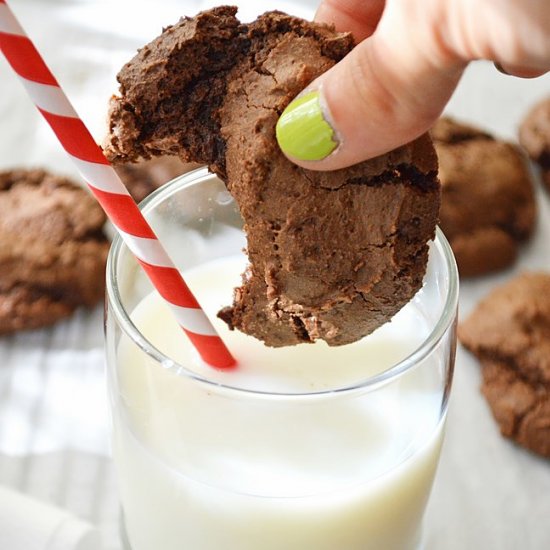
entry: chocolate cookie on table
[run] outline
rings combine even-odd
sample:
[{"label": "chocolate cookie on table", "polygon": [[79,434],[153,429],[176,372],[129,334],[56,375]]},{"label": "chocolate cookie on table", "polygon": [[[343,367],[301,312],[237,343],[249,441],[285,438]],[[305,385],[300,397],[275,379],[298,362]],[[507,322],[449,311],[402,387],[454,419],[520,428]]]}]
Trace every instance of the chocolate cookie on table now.
[{"label": "chocolate cookie on table", "polygon": [[481,275],[506,268],[515,261],[521,244],[531,235],[536,221],[536,205],[533,185],[526,160],[517,146],[497,139],[482,130],[446,117],[439,120],[431,132],[438,155],[440,169],[439,174],[442,186],[442,204],[440,214],[440,226],[449,240],[458,264],[460,275],[464,277]]},{"label": "chocolate cookie on table", "polygon": [[103,212],[92,197],[80,187],[65,178],[53,175],[43,170],[13,170],[0,173],[0,335],[50,325],[71,314],[79,306],[95,306],[104,296],[105,265],[109,244],[102,230],[105,220]]},{"label": "chocolate cookie on table", "polygon": [[504,436],[511,438],[521,445],[543,456],[550,457],[550,273],[524,273],[490,293],[459,328],[459,338],[463,345],[479,358],[483,371],[482,391],[488,402]]},{"label": "chocolate cookie on table", "polygon": [[540,166],[543,180],[548,190],[550,190],[550,97],[541,101],[532,108],[526,116],[521,124],[519,131],[519,139],[520,143],[532,160]]},{"label": "chocolate cookie on table", "polygon": [[323,339],[331,346],[356,341],[392,318],[414,295],[421,286],[427,262],[428,241],[433,238],[438,215],[440,192],[435,153],[429,136],[424,135],[416,141],[380,157],[343,170],[327,173],[303,170],[287,160],[277,145],[274,126],[285,107],[306,85],[345,56],[353,48],[352,35],[277,12],[266,13],[251,24],[241,24],[235,16],[236,8],[220,7],[180,21],[146,46],[119,72],[120,96],[112,98],[110,113],[110,134],[105,150],[113,161],[126,162],[158,155],[177,155],[184,161],[205,164],[223,180],[238,203],[245,225],[250,263],[242,286],[236,290],[233,305],[219,313],[229,326],[255,336],[273,347]]},{"label": "chocolate cookie on table", "polygon": [[170,157],[160,157],[135,163],[117,165],[116,169],[123,182],[136,202],[139,202],[159,187],[173,179],[199,166],[188,163],[184,163],[176,157]]}]

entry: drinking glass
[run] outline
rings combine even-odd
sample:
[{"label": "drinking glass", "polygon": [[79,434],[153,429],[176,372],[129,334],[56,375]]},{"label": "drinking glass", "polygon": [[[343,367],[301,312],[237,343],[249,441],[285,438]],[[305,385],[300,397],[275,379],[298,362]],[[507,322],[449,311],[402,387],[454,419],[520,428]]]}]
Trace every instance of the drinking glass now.
[{"label": "drinking glass", "polygon": [[[270,350],[250,337],[229,331],[221,322],[217,326],[240,363],[235,370],[223,372],[201,364],[198,356],[163,306],[128,249],[116,238],[108,260],[106,326],[109,389],[113,423],[113,452],[118,475],[125,545],[133,550],[360,550],[411,550],[421,548],[422,519],[439,458],[455,356],[458,277],[452,251],[439,229],[430,247],[429,263],[422,288],[392,321],[358,343],[331,349],[323,343]],[[240,261],[244,266],[242,221],[235,203],[220,180],[202,168],[172,181],[147,198],[140,206],[177,266],[196,288],[199,302],[207,302]],[[263,377],[264,353],[274,367]],[[226,305],[231,302],[231,291],[224,297]],[[205,307],[215,313],[217,305]]]}]

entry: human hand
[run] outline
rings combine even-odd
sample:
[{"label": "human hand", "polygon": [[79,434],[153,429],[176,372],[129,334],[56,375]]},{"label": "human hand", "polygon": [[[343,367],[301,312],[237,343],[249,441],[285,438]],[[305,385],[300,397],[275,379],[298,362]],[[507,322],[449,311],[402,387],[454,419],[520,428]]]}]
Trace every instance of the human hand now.
[{"label": "human hand", "polygon": [[[318,10],[315,21],[335,24],[337,31],[351,31],[358,43],[357,47],[339,63],[308,86],[307,91],[317,91],[298,107],[293,101],[282,115],[277,126],[277,137],[283,152],[299,165],[316,170],[328,170],[342,168],[381,154],[414,139],[429,129],[441,113],[456,87],[465,68],[470,61],[481,59],[492,60],[505,73],[525,77],[538,76],[550,70],[550,1],[541,0],[324,0]],[[324,125],[325,132],[313,132],[318,140],[304,139],[319,113],[330,126]]]}]

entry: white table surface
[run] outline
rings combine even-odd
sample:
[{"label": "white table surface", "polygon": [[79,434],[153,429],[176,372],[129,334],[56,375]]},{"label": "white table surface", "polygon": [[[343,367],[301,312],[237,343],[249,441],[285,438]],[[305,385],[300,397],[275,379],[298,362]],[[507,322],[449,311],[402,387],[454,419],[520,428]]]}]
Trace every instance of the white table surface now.
[{"label": "white table surface", "polygon": [[[113,468],[109,455],[109,427],[104,385],[102,307],[91,312],[79,311],[75,317],[51,328],[0,338],[0,483],[62,506],[100,526],[105,550],[118,550],[116,489]],[[542,550],[550,548],[550,461],[536,457],[502,438],[479,391],[480,377],[478,363],[459,348],[448,425],[448,432],[426,520],[427,550]],[[215,4],[191,0],[147,2],[123,0],[10,0],[12,6],[99,141],[103,134],[107,98],[116,87],[114,75],[135,49],[157,34],[161,27],[177,20],[184,13],[192,15],[200,5]],[[488,63],[478,63],[469,68],[447,112],[481,125],[505,138],[514,139],[519,121],[532,103],[550,92],[550,76],[528,82],[501,75]],[[0,170],[18,166],[43,166],[68,175],[77,175],[48,128],[35,111],[3,59],[0,59]],[[535,235],[525,247],[516,266],[498,275],[462,282],[460,304],[462,316],[468,313],[479,298],[495,285],[523,269],[548,269],[550,264],[550,197],[538,187],[539,219]],[[243,3],[249,14],[269,8],[291,9],[299,15],[310,15],[316,2],[264,1]]]}]

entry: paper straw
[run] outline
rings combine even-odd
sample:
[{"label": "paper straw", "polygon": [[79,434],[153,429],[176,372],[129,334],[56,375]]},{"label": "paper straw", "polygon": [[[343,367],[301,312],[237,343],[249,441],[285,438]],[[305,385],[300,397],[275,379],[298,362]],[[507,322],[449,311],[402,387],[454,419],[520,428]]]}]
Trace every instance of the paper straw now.
[{"label": "paper straw", "polygon": [[159,293],[167,302],[181,327],[205,362],[217,368],[228,368],[235,365],[235,361],[171,260],[117,174],[89,132],[7,4],[5,0],[0,0],[0,49],[22,82],[35,105],[51,127],[62,146],[68,154],[125,243],[135,256]]}]

